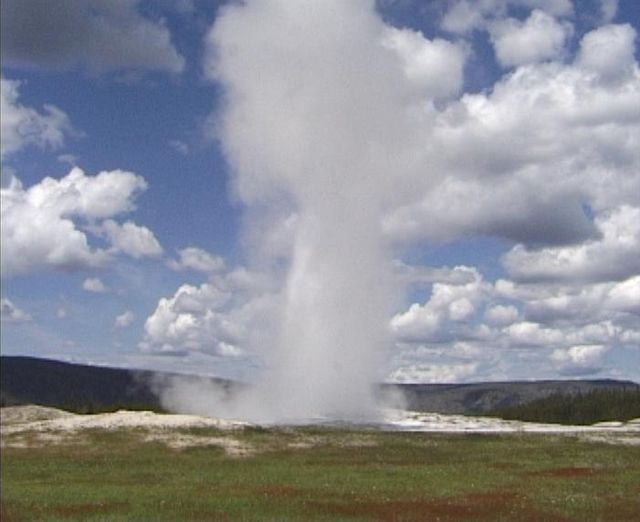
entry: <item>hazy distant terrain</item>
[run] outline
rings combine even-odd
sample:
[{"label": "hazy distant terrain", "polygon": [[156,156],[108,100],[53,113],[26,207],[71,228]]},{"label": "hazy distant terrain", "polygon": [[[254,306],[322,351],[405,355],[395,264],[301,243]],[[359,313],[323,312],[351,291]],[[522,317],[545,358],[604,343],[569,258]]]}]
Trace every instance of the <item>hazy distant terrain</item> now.
[{"label": "hazy distant terrain", "polygon": [[500,410],[529,403],[533,401],[554,395],[570,395],[583,394],[596,390],[639,389],[639,385],[633,382],[604,379],[605,380],[568,380],[518,381],[454,384],[419,384],[383,385],[383,389],[394,387],[401,389],[406,399],[406,408],[417,411],[429,411],[441,413],[474,414],[482,414],[495,410]]},{"label": "hazy distant terrain", "polygon": [[[28,357],[2,356],[0,368],[0,398],[2,405],[33,404],[56,407],[79,412],[109,411],[120,408],[161,409],[161,405],[153,387],[165,378],[174,374],[83,365]],[[603,380],[582,380],[578,381],[548,381],[473,383],[467,384],[383,384],[380,388],[382,393],[400,389],[406,398],[406,407],[411,410],[462,414],[480,414],[528,403],[544,397],[560,394],[566,395],[589,392],[593,390],[638,388],[638,384],[627,381]],[[211,378],[212,382],[232,393],[235,387],[243,385],[220,379]]]}]

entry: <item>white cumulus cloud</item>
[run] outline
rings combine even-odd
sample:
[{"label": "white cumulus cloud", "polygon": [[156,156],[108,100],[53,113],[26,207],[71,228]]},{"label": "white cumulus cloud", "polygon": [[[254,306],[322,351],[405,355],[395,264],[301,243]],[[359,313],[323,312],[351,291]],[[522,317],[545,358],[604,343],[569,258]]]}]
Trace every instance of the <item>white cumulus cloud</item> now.
[{"label": "white cumulus cloud", "polygon": [[600,345],[576,345],[566,349],[556,350],[551,354],[551,359],[558,369],[560,373],[567,375],[586,375],[595,373],[601,369],[605,362],[605,357],[608,350],[606,346]]},{"label": "white cumulus cloud", "polygon": [[509,18],[495,22],[490,26],[490,33],[497,58],[500,64],[507,67],[523,65],[548,60],[560,58],[564,51],[566,42],[572,33],[572,26],[565,22],[559,22],[553,17],[540,10],[534,10],[526,21],[522,22],[516,19]]},{"label": "white cumulus cloud", "polygon": [[[406,172],[396,189],[397,204],[391,207],[383,222],[385,231],[394,241],[447,240],[477,234],[501,237],[531,246],[574,244],[598,237],[598,222],[592,222],[589,211],[601,220],[618,208],[640,206],[640,88],[640,72],[629,51],[635,32],[629,25],[595,29],[581,38],[583,49],[572,63],[536,63],[521,67],[504,76],[487,92],[465,95],[434,113],[424,113],[423,139],[415,157],[429,163],[428,167]],[[596,62],[597,46],[603,47],[610,71],[604,71]],[[615,88],[602,79],[616,77]]]},{"label": "white cumulus cloud", "polygon": [[571,16],[574,11],[572,0],[454,0],[447,3],[447,9],[442,20],[442,26],[445,30],[457,33],[466,33],[476,29],[486,29],[494,20],[503,20],[507,15],[510,8],[525,8],[541,11],[555,17],[564,17]]},{"label": "white cumulus cloud", "polygon": [[[8,185],[0,190],[1,204],[2,275],[7,276],[49,268],[63,270],[72,270],[101,267],[110,261],[110,253],[105,250],[91,245],[90,236],[96,233],[95,221],[133,211],[136,195],[147,187],[143,178],[132,173],[119,170],[101,172],[94,176],[89,176],[76,166],[68,175],[58,179],[48,177],[26,189],[15,176]],[[110,220],[114,241],[118,242],[117,248],[133,255],[150,254],[156,255],[159,247],[150,231],[133,226],[121,226]]]},{"label": "white cumulus cloud", "polygon": [[167,261],[170,269],[177,271],[192,270],[197,272],[210,273],[219,272],[225,268],[225,263],[223,258],[212,254],[202,249],[195,247],[188,247],[178,251],[179,258]]},{"label": "white cumulus cloud", "polygon": [[269,330],[276,314],[278,297],[272,281],[266,275],[253,272],[242,266],[220,272],[218,268],[209,281],[198,286],[187,284],[181,285],[172,296],[161,298],[152,314],[147,317],[144,328],[145,334],[138,347],[145,352],[155,354],[186,354],[192,352],[201,352],[222,357],[241,357],[252,351],[263,352],[267,347]]},{"label": "white cumulus cloud", "polygon": [[49,104],[45,105],[42,112],[19,103],[19,92],[20,82],[6,79],[3,76],[0,80],[0,109],[1,115],[0,149],[2,159],[28,145],[46,146],[53,149],[58,148],[63,144],[66,135],[73,131],[68,117],[61,109]]},{"label": "white cumulus cloud", "polygon": [[519,319],[519,313],[517,308],[512,305],[496,305],[487,309],[485,313],[485,318],[490,324],[504,326],[514,323]]},{"label": "white cumulus cloud", "polygon": [[106,220],[102,225],[103,230],[110,243],[116,251],[124,253],[136,259],[147,257],[157,257],[161,255],[163,250],[160,244],[151,230],[143,226],[140,226],[130,221],[120,224],[112,220]]},{"label": "white cumulus cloud", "polygon": [[512,278],[517,281],[552,281],[575,282],[594,282],[624,279],[640,272],[640,207],[621,206],[609,212],[603,213],[595,218],[595,224],[601,235],[599,239],[589,240],[576,246],[556,247],[549,247],[537,250],[530,250],[518,244],[503,257],[503,263]]},{"label": "white cumulus cloud", "polygon": [[618,24],[600,27],[586,35],[581,41],[580,50],[577,61],[579,66],[605,80],[621,80],[634,74],[634,69],[637,73],[637,66],[634,55],[635,49],[636,31],[630,24]]},{"label": "white cumulus cloud", "polygon": [[463,71],[467,52],[464,46],[438,38],[431,40],[426,38],[419,32],[404,28],[400,29],[388,27],[382,44],[398,53],[401,60],[404,73],[407,79],[416,86],[417,94],[430,98],[445,98],[458,94],[462,87],[463,81]]},{"label": "white cumulus cloud", "polygon": [[[451,322],[465,322],[476,312],[476,305],[484,299],[486,293],[490,291],[489,285],[483,281],[481,274],[474,268],[457,266],[454,270],[472,278],[471,282],[453,283],[434,283],[430,298],[425,304],[413,303],[407,311],[395,315],[391,320],[391,329],[398,340],[404,342],[441,342],[450,338]],[[460,325],[459,336],[463,335],[465,325]],[[473,335],[470,331],[464,335]]]},{"label": "white cumulus cloud", "polygon": [[236,344],[242,336],[242,326],[231,321],[226,312],[225,307],[231,297],[228,293],[207,282],[198,287],[186,284],[181,286],[172,297],[160,299],[156,309],[145,321],[145,338],[140,347],[144,350],[162,352],[208,351],[214,353],[219,352],[222,343],[232,345]]}]

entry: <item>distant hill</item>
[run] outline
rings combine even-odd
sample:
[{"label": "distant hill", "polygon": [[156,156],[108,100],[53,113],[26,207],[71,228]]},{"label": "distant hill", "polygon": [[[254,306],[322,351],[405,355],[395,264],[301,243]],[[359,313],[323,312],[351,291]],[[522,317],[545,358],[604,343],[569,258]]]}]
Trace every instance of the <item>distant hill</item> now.
[{"label": "distant hill", "polygon": [[[148,371],[120,369],[67,363],[59,361],[19,356],[1,356],[0,361],[0,405],[5,406],[31,403],[85,413],[104,411],[113,411],[120,408],[161,410],[161,404],[153,389],[153,384],[169,377],[191,378],[185,375]],[[382,396],[400,391],[406,399],[406,407],[411,410],[476,415],[518,406],[551,396],[568,396],[587,393],[594,390],[605,390],[640,389],[639,385],[629,381],[599,380],[564,381],[546,381],[473,383],[469,384],[382,384],[379,389]],[[211,378],[212,382],[224,388],[230,395],[243,384]]]},{"label": "distant hill", "polygon": [[27,357],[1,356],[0,361],[0,403],[4,406],[16,405],[29,403],[62,408],[70,411],[85,412],[103,410],[109,407],[141,405],[153,409],[160,409],[159,400],[149,387],[153,372],[136,372],[128,370],[67,363],[58,361]]},{"label": "distant hill", "polygon": [[526,403],[505,408],[498,408],[489,412],[489,415],[510,420],[521,420],[548,423],[564,423],[588,425],[600,422],[612,420],[626,422],[640,417],[640,386],[627,386],[629,387],[593,389],[587,392],[569,396],[565,395],[555,394]]},{"label": "distant hill", "polygon": [[382,390],[401,389],[405,397],[407,409],[418,411],[429,411],[438,413],[478,415],[523,405],[538,400],[552,396],[575,396],[597,390],[607,390],[640,389],[640,385],[629,381],[621,381],[606,379],[599,380],[561,380],[515,381],[456,384],[408,384],[396,385],[388,384],[382,385]]},{"label": "distant hill", "polygon": [[[1,356],[0,361],[0,405],[5,406],[25,404],[35,404],[54,407],[80,413],[91,413],[127,409],[163,411],[158,397],[153,390],[153,383],[158,382],[164,378],[181,375],[175,374],[142,370],[133,370],[75,364],[52,360],[18,356]],[[232,384],[228,381],[211,378],[219,385],[226,388]]]}]

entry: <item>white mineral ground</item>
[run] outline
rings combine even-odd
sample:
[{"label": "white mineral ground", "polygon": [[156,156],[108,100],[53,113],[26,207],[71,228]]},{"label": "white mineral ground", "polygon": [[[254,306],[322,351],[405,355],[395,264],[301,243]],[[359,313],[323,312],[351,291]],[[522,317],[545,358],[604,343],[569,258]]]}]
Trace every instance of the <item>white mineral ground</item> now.
[{"label": "white mineral ground", "polygon": [[[29,447],[43,444],[79,441],[86,430],[105,430],[134,429],[139,430],[144,440],[163,443],[174,448],[194,446],[216,446],[224,448],[229,455],[240,456],[251,454],[253,449],[233,437],[233,431],[251,425],[242,421],[181,414],[158,414],[146,411],[119,411],[112,413],[79,415],[52,408],[31,405],[1,408],[0,413],[0,433],[3,447]],[[578,436],[581,440],[615,444],[640,445],[640,418],[625,422],[604,422],[589,426],[575,426],[502,420],[495,418],[413,412],[400,410],[386,410],[386,422],[373,425],[353,425],[367,430],[402,431],[441,433],[515,433],[562,434]],[[188,428],[211,428],[225,432],[218,436],[179,433]],[[323,424],[322,419],[313,419],[312,424]],[[298,447],[308,447],[302,441],[298,441]]]}]

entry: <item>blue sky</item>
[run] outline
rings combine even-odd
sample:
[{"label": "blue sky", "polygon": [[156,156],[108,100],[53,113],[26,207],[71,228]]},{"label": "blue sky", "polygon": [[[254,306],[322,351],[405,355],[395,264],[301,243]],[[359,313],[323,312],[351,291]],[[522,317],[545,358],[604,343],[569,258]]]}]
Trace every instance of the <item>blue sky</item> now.
[{"label": "blue sky", "polygon": [[[2,352],[83,362],[249,378],[271,361],[266,339],[272,339],[307,195],[304,167],[289,175],[298,160],[303,167],[333,143],[282,138],[298,121],[289,112],[320,120],[327,115],[303,97],[269,98],[275,89],[294,87],[332,108],[355,94],[343,91],[359,85],[371,116],[337,110],[333,124],[362,130],[362,140],[380,138],[368,132],[380,122],[393,121],[382,133],[388,140],[381,181],[362,173],[363,193],[380,196],[379,229],[391,269],[388,358],[382,377],[397,381],[453,382],[512,379],[603,377],[640,379],[640,74],[638,67],[639,6],[634,0],[501,0],[424,2],[407,0],[364,1],[304,23],[309,37],[271,36],[281,3],[248,2],[228,9],[210,1],[2,1]],[[350,68],[351,49],[326,43],[320,35],[334,33],[327,24],[361,27],[346,44],[381,61]],[[343,51],[347,59],[334,68],[321,53]],[[384,66],[395,72],[379,93],[375,87]],[[362,142],[345,137],[338,147],[356,151]]]}]

